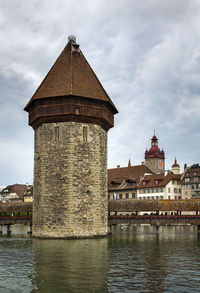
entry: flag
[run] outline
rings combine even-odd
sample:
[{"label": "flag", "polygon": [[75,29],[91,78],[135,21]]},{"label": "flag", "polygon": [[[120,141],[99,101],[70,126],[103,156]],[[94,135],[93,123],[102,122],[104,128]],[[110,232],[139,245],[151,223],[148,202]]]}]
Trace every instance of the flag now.
[{"label": "flag", "polygon": [[114,194],[114,199],[117,200],[118,198],[117,194],[115,192]]}]

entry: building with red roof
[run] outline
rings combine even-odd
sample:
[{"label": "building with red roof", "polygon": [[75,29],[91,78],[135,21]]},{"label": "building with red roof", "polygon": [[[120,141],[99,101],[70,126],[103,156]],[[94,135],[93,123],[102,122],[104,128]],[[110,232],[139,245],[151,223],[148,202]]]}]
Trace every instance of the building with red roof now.
[{"label": "building with red roof", "polygon": [[158,139],[154,132],[154,134],[151,140],[151,146],[149,150],[147,149],[146,148],[145,155],[145,165],[154,173],[164,173],[165,169],[165,154],[163,148],[161,151],[158,145]]}]

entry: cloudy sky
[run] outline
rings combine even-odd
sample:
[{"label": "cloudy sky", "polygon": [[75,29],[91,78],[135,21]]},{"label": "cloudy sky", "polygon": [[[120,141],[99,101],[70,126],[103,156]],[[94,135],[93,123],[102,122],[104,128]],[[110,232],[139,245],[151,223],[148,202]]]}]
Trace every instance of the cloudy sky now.
[{"label": "cloudy sky", "polygon": [[33,129],[27,125],[27,114],[23,109],[66,44],[69,35],[75,35],[85,56],[119,111],[115,118],[115,127],[109,131],[108,165],[110,169],[117,165],[126,166],[130,157],[132,165],[140,164],[144,157],[145,148],[150,146],[150,142],[154,129],[159,139],[159,146],[164,148],[166,156],[166,168],[170,168],[176,156],[182,169],[185,162],[189,165],[200,162],[200,14],[200,0],[102,0],[31,0],[0,0],[0,113],[0,185],[5,185],[17,183],[32,183],[33,171]]}]

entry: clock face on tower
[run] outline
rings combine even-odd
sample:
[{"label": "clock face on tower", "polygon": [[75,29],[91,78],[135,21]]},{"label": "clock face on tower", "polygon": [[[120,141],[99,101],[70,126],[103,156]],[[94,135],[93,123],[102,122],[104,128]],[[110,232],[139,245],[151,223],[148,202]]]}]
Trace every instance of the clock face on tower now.
[{"label": "clock face on tower", "polygon": [[159,160],[158,163],[158,167],[159,169],[163,169],[163,160]]}]

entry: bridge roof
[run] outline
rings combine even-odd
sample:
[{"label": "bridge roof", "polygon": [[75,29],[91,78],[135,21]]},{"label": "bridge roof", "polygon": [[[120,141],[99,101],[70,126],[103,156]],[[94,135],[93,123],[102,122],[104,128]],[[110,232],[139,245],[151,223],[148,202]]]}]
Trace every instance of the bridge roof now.
[{"label": "bridge roof", "polygon": [[25,203],[25,202],[18,202],[14,203],[0,203],[0,212],[17,212],[15,213],[20,212],[31,212],[32,210],[32,203],[30,202]]},{"label": "bridge roof", "polygon": [[146,211],[179,211],[177,210],[186,211],[195,211],[200,210],[200,200],[198,199],[175,200],[138,200],[129,199],[125,200],[109,200],[108,203],[108,211],[111,212],[125,212]]}]

